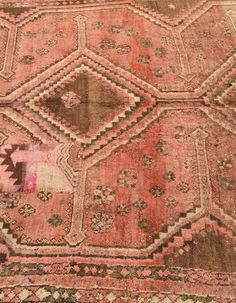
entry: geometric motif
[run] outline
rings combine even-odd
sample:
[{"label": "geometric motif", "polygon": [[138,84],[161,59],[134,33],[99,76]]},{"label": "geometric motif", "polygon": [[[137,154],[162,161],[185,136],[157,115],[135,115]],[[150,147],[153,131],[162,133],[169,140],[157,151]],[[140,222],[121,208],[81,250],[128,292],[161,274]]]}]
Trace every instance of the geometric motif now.
[{"label": "geometric motif", "polygon": [[73,73],[68,80],[68,76],[65,83],[61,82],[59,87],[55,86],[54,90],[47,93],[38,100],[34,102],[34,109],[38,107],[40,112],[45,116],[47,115],[64,126],[70,129],[78,135],[87,136],[93,133],[101,127],[102,120],[106,123],[112,121],[122,109],[130,103],[130,97],[126,95],[117,87],[115,85],[111,86],[106,78],[92,70],[89,67],[83,66]]},{"label": "geometric motif", "polygon": [[2,131],[0,134],[0,145],[2,145],[7,138],[7,137]]},{"label": "geometric motif", "polygon": [[[76,302],[73,300],[81,300],[78,302],[93,302],[90,300],[98,300],[98,302],[102,300],[105,302],[126,302],[129,300],[148,300],[151,302],[161,302],[182,303],[187,300],[190,302],[199,303],[204,302],[205,298],[196,296],[180,295],[173,298],[167,294],[161,293],[142,293],[142,292],[134,296],[131,292],[125,293],[122,291],[105,292],[104,290],[96,291],[97,290],[88,291],[80,289],[49,287],[41,285],[34,288],[30,287],[23,287],[19,286],[15,289],[9,288],[5,288],[1,289],[0,295],[3,302],[8,302],[9,299],[14,299],[14,302],[20,302],[23,300],[33,300],[33,302],[47,302],[54,301],[56,302],[60,300],[71,300],[71,302]],[[209,297],[209,302],[212,303],[216,302],[213,297]]]},{"label": "geometric motif", "polygon": [[189,1],[110,0],[18,1],[0,4],[0,302],[113,303],[233,303],[235,299],[235,281],[236,239],[235,235],[236,205],[236,140],[235,84],[236,4],[232,1],[193,0]]}]

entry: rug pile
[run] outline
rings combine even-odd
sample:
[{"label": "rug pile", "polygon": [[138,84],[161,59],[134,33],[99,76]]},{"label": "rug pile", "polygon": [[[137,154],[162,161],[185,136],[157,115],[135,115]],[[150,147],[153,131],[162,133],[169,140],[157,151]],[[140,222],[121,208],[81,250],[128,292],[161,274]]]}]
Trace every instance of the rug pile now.
[{"label": "rug pile", "polygon": [[63,1],[45,0],[0,0],[0,303],[41,302],[50,303],[233,303],[236,299],[236,250],[235,246],[236,190],[236,2],[232,0],[67,0]]}]

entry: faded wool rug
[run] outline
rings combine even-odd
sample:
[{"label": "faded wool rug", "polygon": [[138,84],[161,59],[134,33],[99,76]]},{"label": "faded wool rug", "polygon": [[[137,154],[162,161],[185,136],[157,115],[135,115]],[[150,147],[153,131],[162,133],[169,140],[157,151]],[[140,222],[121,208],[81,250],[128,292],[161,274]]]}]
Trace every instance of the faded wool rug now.
[{"label": "faded wool rug", "polygon": [[0,0],[0,302],[16,303],[20,302],[71,303],[233,303],[236,299],[236,251],[235,247],[236,189],[236,0],[64,0]]}]

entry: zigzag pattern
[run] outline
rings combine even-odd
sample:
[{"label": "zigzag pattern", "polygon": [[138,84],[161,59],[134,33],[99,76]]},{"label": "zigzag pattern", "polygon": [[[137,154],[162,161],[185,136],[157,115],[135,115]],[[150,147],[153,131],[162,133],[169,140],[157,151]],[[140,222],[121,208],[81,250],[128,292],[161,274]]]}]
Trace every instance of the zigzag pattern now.
[{"label": "zigzag pattern", "polygon": [[[235,299],[235,285],[234,262],[236,241],[234,211],[236,186],[235,171],[235,139],[236,131],[234,98],[235,92],[235,46],[236,41],[235,18],[236,3],[232,0],[165,1],[149,0],[80,0],[0,1],[0,193],[3,198],[0,207],[0,302],[92,303],[233,303]],[[17,203],[12,202],[17,195]]]}]

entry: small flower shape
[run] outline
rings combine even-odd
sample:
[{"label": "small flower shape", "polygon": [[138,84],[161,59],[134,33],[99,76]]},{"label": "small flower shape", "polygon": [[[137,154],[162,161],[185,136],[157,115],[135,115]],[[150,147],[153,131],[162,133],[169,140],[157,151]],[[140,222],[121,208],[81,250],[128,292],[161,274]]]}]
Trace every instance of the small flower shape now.
[{"label": "small flower shape", "polygon": [[11,193],[0,193],[0,203],[4,205],[7,208],[14,208],[18,206],[21,196],[19,194]]},{"label": "small flower shape", "polygon": [[100,48],[105,49],[112,49],[116,47],[116,41],[109,39],[105,39],[101,41],[100,44]]},{"label": "small flower shape", "polygon": [[210,39],[213,37],[212,33],[210,31],[204,30],[198,33],[205,38]]},{"label": "small flower shape", "polygon": [[164,76],[165,72],[164,72],[163,68],[159,67],[157,69],[156,67],[153,71],[154,75],[158,78],[160,78]]},{"label": "small flower shape", "polygon": [[153,167],[155,163],[154,158],[153,160],[152,156],[148,155],[144,155],[142,158],[142,163],[144,167],[149,169]]},{"label": "small flower shape", "polygon": [[37,35],[37,33],[32,31],[28,31],[24,34],[28,37],[31,38],[35,38]]},{"label": "small flower shape", "polygon": [[145,54],[146,55],[139,55],[138,57],[138,61],[137,59],[138,63],[143,64],[149,64],[151,59],[150,56]]},{"label": "small flower shape", "polygon": [[167,207],[172,208],[176,207],[178,204],[177,200],[176,199],[172,197],[168,197],[164,202],[164,203]]},{"label": "small flower shape", "polygon": [[62,220],[61,216],[57,214],[54,214],[51,216],[52,217],[48,219],[48,222],[51,226],[56,228],[57,227],[61,225],[63,221]]},{"label": "small flower shape", "polygon": [[133,28],[129,28],[127,31],[127,35],[131,37],[137,36],[139,34],[137,30]]},{"label": "small flower shape", "polygon": [[199,62],[205,61],[206,60],[206,56],[203,54],[201,53],[196,56],[196,60]]},{"label": "small flower shape", "polygon": [[164,179],[168,182],[174,181],[176,177],[174,173],[171,171],[167,171],[169,172],[166,172],[163,176]]},{"label": "small flower shape", "polygon": [[112,25],[108,27],[108,32],[113,34],[117,34],[121,32],[121,27],[120,26]]},{"label": "small flower shape", "polygon": [[130,46],[126,44],[121,44],[123,45],[119,45],[115,48],[117,49],[117,54],[122,55],[127,54],[131,51],[131,47]]},{"label": "small flower shape", "polygon": [[34,56],[30,55],[26,55],[24,56],[20,59],[20,61],[21,63],[26,65],[30,65],[34,63],[35,61],[35,60]]},{"label": "small flower shape", "polygon": [[103,233],[108,232],[113,228],[113,224],[114,225],[112,216],[102,213],[96,213],[91,220],[92,222],[91,227],[94,233]]},{"label": "small flower shape", "polygon": [[116,211],[117,214],[121,216],[126,216],[130,211],[130,209],[127,204],[120,204],[122,205],[118,205]]},{"label": "small flower shape", "polygon": [[41,56],[45,55],[49,53],[49,50],[45,48],[40,48],[36,50],[37,54]]},{"label": "small flower shape", "polygon": [[26,204],[18,210],[19,214],[26,218],[27,216],[28,218],[31,214],[35,213],[36,210],[29,204]]},{"label": "small flower shape", "polygon": [[147,203],[143,200],[140,199],[138,200],[134,202],[133,201],[133,206],[139,210],[140,211],[142,211],[148,207]]},{"label": "small flower shape", "polygon": [[67,37],[67,33],[62,31],[60,31],[56,33],[56,37],[60,38],[64,38]]},{"label": "small flower shape", "polygon": [[157,185],[153,187],[149,190],[150,192],[155,198],[160,197],[165,193],[165,190],[159,186]]},{"label": "small flower shape", "polygon": [[181,139],[185,137],[186,137],[185,129],[186,128],[180,125],[179,125],[175,127],[175,139]]},{"label": "small flower shape", "polygon": [[65,92],[61,97],[61,100],[64,106],[68,109],[78,106],[82,101],[80,96],[75,93],[76,92],[70,91]]},{"label": "small flower shape", "polygon": [[147,37],[145,38],[141,38],[141,40],[140,41],[143,47],[148,48],[152,46],[152,38],[151,37]]},{"label": "small flower shape", "polygon": [[45,202],[46,201],[50,200],[52,197],[52,193],[47,191],[42,191],[38,192],[37,196],[40,200]]},{"label": "small flower shape", "polygon": [[161,47],[160,48],[156,48],[155,51],[155,55],[162,58],[166,56],[167,54],[167,52],[165,48]]},{"label": "small flower shape", "polygon": [[104,24],[102,22],[98,21],[96,23],[95,21],[92,25],[92,26],[94,30],[98,30],[102,28],[103,28]]},{"label": "small flower shape", "polygon": [[186,182],[180,182],[176,187],[177,190],[183,193],[187,193],[189,190],[189,184]]},{"label": "small flower shape", "polygon": [[109,204],[114,200],[115,196],[115,192],[111,187],[105,186],[97,186],[95,190],[94,191],[94,201],[100,205]]},{"label": "small flower shape", "polygon": [[152,226],[151,222],[147,219],[142,219],[142,220],[138,222],[138,225],[140,229],[147,233],[151,231],[152,230]]},{"label": "small flower shape", "polygon": [[49,39],[46,43],[49,47],[53,47],[57,45],[57,40],[55,39],[51,39],[53,38]]},{"label": "small flower shape", "polygon": [[169,43],[169,38],[165,36],[163,36],[162,35],[161,40],[162,45],[168,45]]},{"label": "small flower shape", "polygon": [[184,168],[187,169],[190,167],[190,161],[189,160],[185,160],[184,163]]},{"label": "small flower shape", "polygon": [[161,139],[159,140],[158,141],[156,146],[157,152],[157,153],[162,156],[164,156],[168,155],[169,151],[168,145],[167,141]]},{"label": "small flower shape", "polygon": [[228,170],[228,169],[232,168],[233,164],[232,166],[232,160],[231,160],[224,158],[219,158],[217,161],[217,163],[220,169],[224,170]]},{"label": "small flower shape", "polygon": [[121,170],[118,177],[117,181],[119,185],[124,186],[128,188],[134,188],[136,186],[137,180],[137,176],[135,175],[130,171],[125,170]]}]

